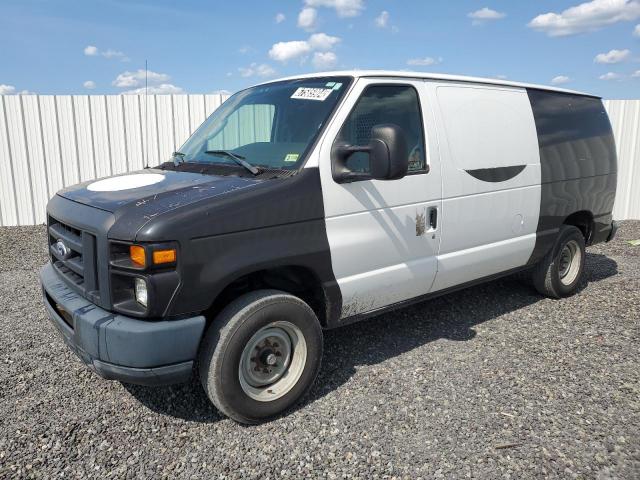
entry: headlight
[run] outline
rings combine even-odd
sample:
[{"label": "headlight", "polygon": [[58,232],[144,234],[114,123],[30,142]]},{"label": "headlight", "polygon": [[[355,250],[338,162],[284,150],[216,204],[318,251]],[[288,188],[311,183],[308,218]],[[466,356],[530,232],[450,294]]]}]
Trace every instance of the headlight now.
[{"label": "headlight", "polygon": [[135,278],[135,295],[136,301],[145,307],[147,307],[148,299],[147,284],[145,279],[141,278]]}]

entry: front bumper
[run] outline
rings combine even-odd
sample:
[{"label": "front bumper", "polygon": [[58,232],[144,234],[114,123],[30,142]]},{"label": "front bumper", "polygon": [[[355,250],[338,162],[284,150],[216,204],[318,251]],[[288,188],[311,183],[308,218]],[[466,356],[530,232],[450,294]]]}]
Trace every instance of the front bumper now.
[{"label": "front bumper", "polygon": [[66,344],[87,365],[104,378],[143,385],[162,385],[185,382],[190,378],[200,342],[205,326],[205,317],[198,316],[177,320],[146,321],[108,312],[75,293],[57,274],[50,263],[41,268],[40,277],[44,300],[50,319],[61,334]]}]

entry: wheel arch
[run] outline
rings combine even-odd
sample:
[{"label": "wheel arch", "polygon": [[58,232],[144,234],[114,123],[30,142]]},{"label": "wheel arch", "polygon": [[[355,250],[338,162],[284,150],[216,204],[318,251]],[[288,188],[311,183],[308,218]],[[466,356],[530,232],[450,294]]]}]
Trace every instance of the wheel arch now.
[{"label": "wheel arch", "polygon": [[205,314],[209,324],[225,306],[242,294],[261,289],[276,289],[297,296],[307,303],[315,313],[322,327],[327,327],[331,322],[334,310],[332,306],[337,300],[332,298],[332,293],[324,286],[319,275],[307,266],[292,264],[264,266],[260,268],[239,273],[235,276],[226,280],[225,285],[213,299]]},{"label": "wheel arch", "polygon": [[582,233],[585,239],[585,244],[589,245],[592,240],[595,227],[594,217],[592,212],[588,210],[580,210],[568,215],[563,222],[564,225],[571,225],[577,227]]}]

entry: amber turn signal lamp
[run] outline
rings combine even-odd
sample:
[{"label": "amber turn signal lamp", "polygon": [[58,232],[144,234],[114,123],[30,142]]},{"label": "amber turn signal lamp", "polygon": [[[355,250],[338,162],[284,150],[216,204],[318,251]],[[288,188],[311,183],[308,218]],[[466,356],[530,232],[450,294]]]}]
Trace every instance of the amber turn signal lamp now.
[{"label": "amber turn signal lamp", "polygon": [[133,263],[137,266],[144,267],[146,266],[146,260],[145,251],[142,246],[135,245],[131,245],[129,251],[130,249],[130,258]]},{"label": "amber turn signal lamp", "polygon": [[159,264],[172,263],[176,261],[176,249],[166,249],[164,250],[157,250],[153,252],[153,264]]}]

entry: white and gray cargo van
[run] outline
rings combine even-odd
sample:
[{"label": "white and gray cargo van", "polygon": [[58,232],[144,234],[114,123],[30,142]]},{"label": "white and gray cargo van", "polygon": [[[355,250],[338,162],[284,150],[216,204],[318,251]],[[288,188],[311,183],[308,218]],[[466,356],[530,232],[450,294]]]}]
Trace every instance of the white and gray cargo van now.
[{"label": "white and gray cargo van", "polygon": [[218,410],[240,422],[253,423],[279,415],[309,389],[319,370],[325,330],[395,308],[518,271],[524,271],[540,294],[558,299],[575,293],[583,276],[586,246],[611,240],[617,228],[611,217],[616,188],[616,156],[610,123],[600,98],[566,90],[494,80],[403,72],[351,71],[294,77],[258,85],[233,95],[163,164],[142,171],[80,184],[57,192],[47,206],[50,261],[40,273],[47,312],[71,349],[103,378],[150,385],[184,382],[195,373]]}]

